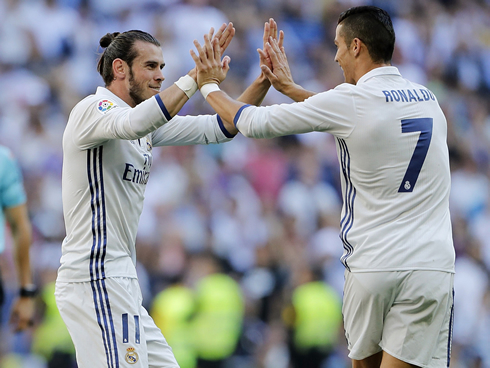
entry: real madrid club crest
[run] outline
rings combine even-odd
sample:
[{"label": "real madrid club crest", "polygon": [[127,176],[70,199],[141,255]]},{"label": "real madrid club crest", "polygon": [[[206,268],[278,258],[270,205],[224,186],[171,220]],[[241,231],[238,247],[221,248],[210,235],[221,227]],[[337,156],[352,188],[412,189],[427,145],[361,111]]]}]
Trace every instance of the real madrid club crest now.
[{"label": "real madrid club crest", "polygon": [[151,153],[152,149],[152,145],[149,138],[148,137],[147,135],[146,137],[147,151],[150,151]]},{"label": "real madrid club crest", "polygon": [[127,354],[126,352],[125,358],[126,362],[130,364],[135,364],[138,360],[138,355],[133,347],[129,347],[128,349],[127,347]]},{"label": "real madrid club crest", "polygon": [[107,99],[101,99],[97,104],[97,111],[104,115],[110,111],[117,107],[117,105],[113,102]]}]

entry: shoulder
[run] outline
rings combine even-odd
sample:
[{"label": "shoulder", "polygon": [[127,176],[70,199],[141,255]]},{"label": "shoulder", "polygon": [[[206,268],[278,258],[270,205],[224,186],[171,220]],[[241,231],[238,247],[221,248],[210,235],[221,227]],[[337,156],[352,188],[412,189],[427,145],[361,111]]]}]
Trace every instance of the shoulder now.
[{"label": "shoulder", "polygon": [[119,109],[116,100],[104,95],[89,95],[78,103],[72,110],[70,113],[67,125],[67,129],[84,129],[89,126],[103,121],[107,118],[110,118],[112,112]]},{"label": "shoulder", "polygon": [[0,170],[5,167],[9,167],[16,166],[17,164],[16,160],[10,149],[4,146],[0,146]]},{"label": "shoulder", "polygon": [[321,109],[331,110],[344,109],[347,107],[345,106],[351,107],[355,105],[354,97],[360,93],[356,90],[356,86],[348,83],[344,83],[339,85],[334,88],[317,94],[304,101],[306,102]]},{"label": "shoulder", "polygon": [[21,183],[22,181],[21,170],[16,159],[10,150],[6,147],[0,146],[0,186],[7,185],[11,185],[17,182]]},{"label": "shoulder", "polygon": [[102,94],[93,94],[86,97],[78,103],[72,110],[72,115],[82,115],[87,113],[95,113],[99,116],[103,116],[119,107],[119,105],[116,100],[110,96],[106,96]]},{"label": "shoulder", "polygon": [[0,147],[0,159],[3,160],[11,156],[11,152],[7,147],[1,146]]}]

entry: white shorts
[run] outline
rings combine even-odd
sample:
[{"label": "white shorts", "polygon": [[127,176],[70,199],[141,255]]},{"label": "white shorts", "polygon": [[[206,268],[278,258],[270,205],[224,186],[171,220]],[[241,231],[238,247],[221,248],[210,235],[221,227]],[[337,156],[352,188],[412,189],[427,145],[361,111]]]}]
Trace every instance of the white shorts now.
[{"label": "white shorts", "polygon": [[362,360],[382,350],[400,360],[421,367],[440,368],[449,367],[453,316],[453,282],[454,274],[445,272],[415,270],[413,271],[355,273],[345,271],[343,311],[345,332],[351,359]]},{"label": "white shorts", "polygon": [[91,282],[67,283],[57,282],[55,293],[57,306],[70,334],[75,346],[77,363],[79,368],[105,367],[109,368],[130,367],[179,368],[177,363],[170,347],[142,304],[142,298],[138,280],[133,278],[110,278]]}]

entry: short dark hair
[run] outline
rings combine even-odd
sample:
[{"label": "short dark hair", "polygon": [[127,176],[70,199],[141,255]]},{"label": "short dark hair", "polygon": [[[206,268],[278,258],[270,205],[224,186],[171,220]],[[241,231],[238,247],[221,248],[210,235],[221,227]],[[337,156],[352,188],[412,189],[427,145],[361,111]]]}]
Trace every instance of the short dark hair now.
[{"label": "short dark hair", "polygon": [[160,43],[153,36],[146,32],[138,30],[131,30],[122,33],[116,32],[112,33],[108,33],[100,39],[100,46],[105,49],[98,60],[97,70],[104,80],[106,86],[110,85],[114,78],[112,67],[112,64],[115,59],[119,58],[126,62],[131,68],[133,60],[138,56],[133,44],[138,41],[148,42],[160,47]]},{"label": "short dark hair", "polygon": [[388,63],[391,61],[394,49],[395,39],[395,34],[390,16],[386,11],[374,6],[361,6],[351,8],[340,14],[337,25],[342,24],[342,35],[349,46],[354,38],[359,38],[367,47],[369,54],[374,62],[383,62]]}]

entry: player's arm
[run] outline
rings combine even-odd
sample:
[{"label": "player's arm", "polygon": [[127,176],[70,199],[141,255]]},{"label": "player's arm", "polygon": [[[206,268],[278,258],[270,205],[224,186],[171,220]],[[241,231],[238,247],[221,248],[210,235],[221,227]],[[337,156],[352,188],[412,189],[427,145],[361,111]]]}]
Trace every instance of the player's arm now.
[{"label": "player's arm", "polygon": [[[196,76],[196,69],[194,68],[185,76],[178,81],[155,96],[144,101],[133,108],[127,107],[120,107],[112,101],[108,101],[111,105],[112,109],[101,109],[100,104],[102,100],[89,99],[78,104],[70,116],[68,124],[71,128],[70,140],[80,149],[89,149],[97,146],[108,140],[115,139],[131,140],[141,138],[167,124],[180,110],[197,89]],[[226,49],[230,43],[235,33],[233,24],[223,24],[215,35],[212,27],[208,35],[222,47]]]},{"label": "player's arm", "polygon": [[[238,111],[246,104],[238,100],[234,100],[217,87],[226,77],[227,72],[229,68],[226,56],[221,62],[221,54],[220,47],[217,41],[205,36],[205,41],[203,47],[196,41],[194,41],[198,54],[191,50],[191,54],[195,62],[198,73],[198,86],[208,102],[219,115],[226,121],[233,121],[237,115]],[[267,77],[274,87],[291,98],[296,101],[302,101],[316,94],[302,88],[293,81],[283,46],[279,44],[279,41],[270,37],[265,46],[267,53],[262,50],[258,52],[264,60],[270,60],[270,64],[272,69],[265,63],[261,65],[262,72]]]},{"label": "player's arm", "polygon": [[288,104],[276,105],[265,107],[258,107],[247,105],[242,102],[235,100],[219,89],[219,83],[225,79],[229,67],[225,57],[222,62],[219,45],[216,41],[211,42],[206,35],[203,47],[196,40],[194,43],[198,52],[191,51],[198,73],[198,84],[205,99],[224,120],[233,121],[242,134],[248,137],[259,138],[269,138],[293,134],[299,134],[314,131],[328,131],[343,138],[352,132],[353,120],[350,115],[344,112],[353,110],[353,100],[351,90],[345,87],[315,95],[304,101]]},{"label": "player's arm", "polygon": [[[270,88],[271,83],[262,70],[260,74],[251,84],[236,100],[251,105],[259,106],[261,104]],[[263,49],[257,49],[259,56],[259,66],[266,65],[271,69],[273,68],[268,54],[264,52],[266,45],[269,41],[270,38],[277,40],[279,47],[282,47],[284,39],[284,33],[282,30],[278,32],[277,24],[273,18],[270,18],[269,21],[264,23],[263,44]],[[224,127],[230,134],[236,135],[238,131],[232,121],[222,120]]]},{"label": "player's arm", "polygon": [[196,39],[194,43],[197,51],[197,55],[192,49],[190,52],[196,64],[197,74],[197,83],[202,94],[205,99],[224,121],[235,123],[234,119],[240,109],[248,105],[240,101],[235,100],[219,89],[219,84],[225,79],[229,69],[229,63],[230,59],[226,56],[221,61],[221,53],[219,44],[216,39],[210,40],[207,34],[204,37],[204,44],[202,47]]},{"label": "player's arm", "polygon": [[[247,104],[258,106],[261,104],[271,85],[271,83],[264,72],[261,69],[261,72],[257,79],[247,88],[237,100]],[[278,42],[279,47],[282,47],[284,40],[284,33],[282,30],[278,32],[277,24],[273,18],[270,18],[269,21],[264,23],[263,44],[263,49],[257,49],[259,56],[259,66],[267,65],[270,70],[274,69],[268,54],[264,51],[269,40],[270,37]]]},{"label": "player's arm", "polygon": [[208,144],[217,144],[227,142],[234,138],[235,134],[230,133],[225,127],[225,122],[216,114],[214,115],[200,115],[196,116],[188,115],[183,116],[177,115],[169,122],[151,133],[153,146],[165,146],[170,145],[174,146],[183,145]]},{"label": "player's arm", "polygon": [[34,312],[34,306],[32,277],[31,273],[29,252],[31,243],[31,224],[28,215],[27,205],[25,203],[17,206],[4,208],[7,221],[10,227],[14,243],[14,258],[20,286],[24,293],[24,296],[20,295],[14,304],[11,315],[10,322],[15,326],[15,330],[19,331],[24,329],[31,325]]}]

